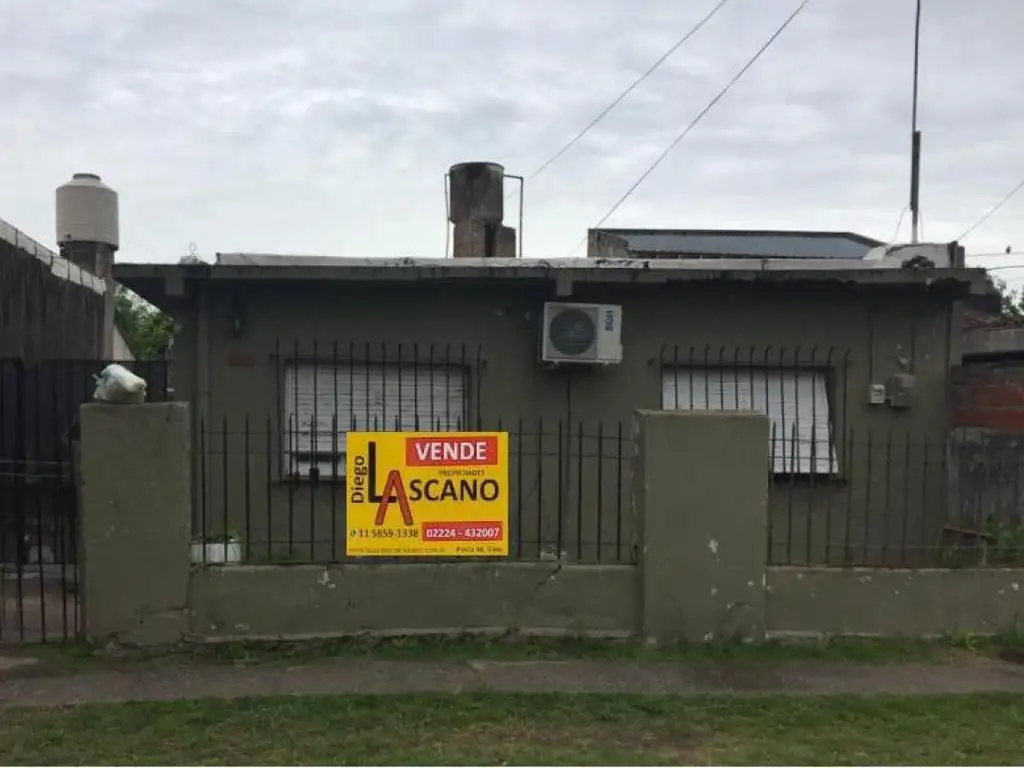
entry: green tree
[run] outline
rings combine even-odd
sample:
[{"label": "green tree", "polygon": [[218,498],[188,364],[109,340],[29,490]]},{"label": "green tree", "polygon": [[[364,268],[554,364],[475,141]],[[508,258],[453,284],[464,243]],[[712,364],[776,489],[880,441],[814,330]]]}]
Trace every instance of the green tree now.
[{"label": "green tree", "polygon": [[1024,291],[1011,289],[1005,282],[997,278],[992,278],[992,282],[999,293],[1001,297],[1001,313],[1004,319],[1019,322],[1024,321]]},{"label": "green tree", "polygon": [[119,286],[115,298],[115,322],[138,360],[154,360],[163,359],[166,355],[174,334],[174,319],[123,286]]}]

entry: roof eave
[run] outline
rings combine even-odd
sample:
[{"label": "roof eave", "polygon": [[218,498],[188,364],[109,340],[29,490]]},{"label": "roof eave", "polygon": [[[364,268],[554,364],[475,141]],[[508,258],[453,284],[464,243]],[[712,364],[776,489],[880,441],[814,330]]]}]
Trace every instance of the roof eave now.
[{"label": "roof eave", "polygon": [[335,263],[294,263],[278,265],[142,264],[122,263],[114,267],[114,278],[159,307],[187,296],[186,286],[203,281],[250,281],[281,280],[292,281],[403,282],[441,280],[464,280],[557,282],[562,291],[573,283],[606,283],[654,285],[685,282],[724,281],[743,282],[856,284],[867,287],[915,287],[948,290],[964,296],[977,292],[985,281],[983,269],[905,269],[889,266],[865,267],[861,261],[828,259],[800,260],[757,260],[756,265],[747,260],[725,259],[687,261],[580,259],[562,262],[556,261],[482,260],[340,259]]}]

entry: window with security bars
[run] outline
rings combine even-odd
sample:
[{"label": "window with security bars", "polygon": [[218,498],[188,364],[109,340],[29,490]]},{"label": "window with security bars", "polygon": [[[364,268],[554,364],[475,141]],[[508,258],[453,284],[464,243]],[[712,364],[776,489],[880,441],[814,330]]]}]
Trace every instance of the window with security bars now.
[{"label": "window with security bars", "polygon": [[770,421],[770,454],[774,474],[832,474],[838,470],[833,433],[827,373],[820,370],[776,370],[752,368],[687,368],[666,369],[663,373],[662,407],[666,410],[752,410],[766,414]]},{"label": "window with security bars", "polygon": [[379,364],[311,364],[292,364],[286,369],[283,410],[284,419],[282,440],[286,474],[307,477],[315,470],[320,477],[345,474],[346,436],[349,431],[458,431],[466,428],[467,404],[467,370],[462,366]]}]

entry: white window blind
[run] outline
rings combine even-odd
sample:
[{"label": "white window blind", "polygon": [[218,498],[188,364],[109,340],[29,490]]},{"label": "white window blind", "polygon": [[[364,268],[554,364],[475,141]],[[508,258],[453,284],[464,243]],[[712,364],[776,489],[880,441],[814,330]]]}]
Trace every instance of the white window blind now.
[{"label": "white window blind", "polygon": [[662,407],[666,410],[752,410],[766,414],[770,420],[770,455],[774,473],[829,474],[838,470],[833,440],[826,375],[823,371],[714,368],[665,369],[663,376]]},{"label": "white window blind", "polygon": [[300,364],[286,368],[283,410],[285,416],[283,441],[288,471],[307,475],[311,466],[317,466],[321,473],[331,473],[333,462],[338,461],[337,473],[343,475],[347,431],[454,431],[466,428],[466,370],[457,366],[413,366],[361,364]]}]

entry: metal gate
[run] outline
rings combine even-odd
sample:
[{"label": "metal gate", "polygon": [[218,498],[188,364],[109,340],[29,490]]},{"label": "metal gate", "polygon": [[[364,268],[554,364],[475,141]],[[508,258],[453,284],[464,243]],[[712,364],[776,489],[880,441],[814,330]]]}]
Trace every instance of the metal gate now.
[{"label": "metal gate", "polygon": [[[68,641],[77,637],[79,629],[79,599],[77,587],[78,505],[74,455],[77,443],[78,409],[89,399],[93,385],[91,377],[107,364],[100,360],[50,360],[31,363],[16,359],[0,359],[0,644]],[[123,362],[149,381],[149,399],[159,400],[167,398],[167,364],[162,361],[154,363]]]}]

